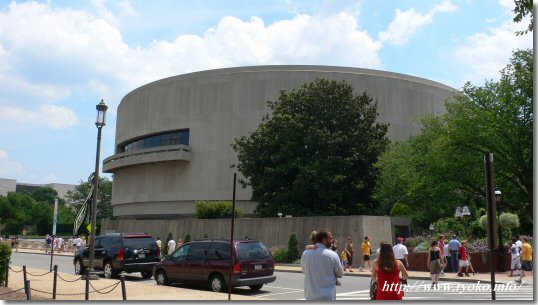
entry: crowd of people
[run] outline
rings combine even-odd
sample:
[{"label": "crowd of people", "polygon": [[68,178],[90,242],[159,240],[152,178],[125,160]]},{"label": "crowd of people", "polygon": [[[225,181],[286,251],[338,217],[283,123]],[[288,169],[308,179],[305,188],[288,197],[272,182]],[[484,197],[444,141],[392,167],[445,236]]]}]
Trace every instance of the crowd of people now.
[{"label": "crowd of people", "polygon": [[75,251],[83,248],[86,244],[86,235],[81,236],[75,235],[77,236],[72,236],[66,241],[62,236],[58,236],[52,235],[47,234],[45,238],[45,253],[56,252],[75,252]]},{"label": "crowd of people", "polygon": [[[343,276],[346,271],[353,272],[351,268],[353,261],[353,239],[348,235],[343,251],[338,252],[338,242],[328,230],[312,231],[311,238],[312,243],[306,246],[301,258],[302,271],[305,275],[304,284],[304,294],[306,300],[336,300],[336,286],[341,284],[338,278]],[[371,272],[372,282],[372,287],[377,287],[373,293],[372,298],[379,300],[402,300],[404,293],[402,286],[407,284],[409,262],[408,257],[408,250],[402,237],[398,237],[394,246],[382,240],[374,256],[370,243],[369,237],[365,236],[361,246],[363,261],[358,270],[362,271],[367,270]],[[431,241],[428,251],[428,255],[426,263],[432,279],[432,288],[438,287],[439,279],[449,272],[457,273],[459,277],[469,277],[476,274],[468,250],[468,244],[467,240],[460,241],[455,234],[450,241],[444,235],[440,235],[439,239]],[[521,283],[526,271],[532,271],[532,247],[527,236],[513,237],[509,251],[512,261],[509,277],[520,276],[515,282]]]}]

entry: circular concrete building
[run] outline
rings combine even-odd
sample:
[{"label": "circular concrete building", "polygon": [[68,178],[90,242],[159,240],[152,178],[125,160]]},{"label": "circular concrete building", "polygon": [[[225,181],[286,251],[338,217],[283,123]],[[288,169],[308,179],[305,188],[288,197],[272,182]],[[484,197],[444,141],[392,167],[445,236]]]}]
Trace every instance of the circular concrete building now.
[{"label": "circular concrete building", "polygon": [[[318,66],[257,66],[211,70],[180,75],[156,81],[136,89],[126,95],[118,106],[115,146],[115,155],[103,160],[103,171],[114,174],[112,203],[115,216],[141,219],[192,216],[195,210],[195,200],[231,200],[234,168],[230,166],[237,162],[237,156],[231,146],[235,137],[246,135],[260,124],[263,116],[270,112],[266,101],[277,101],[281,89],[290,90],[320,78],[335,80],[344,80],[353,86],[355,93],[360,94],[365,91],[378,102],[379,122],[389,123],[388,136],[390,140],[405,139],[419,131],[420,127],[414,120],[421,116],[430,113],[438,114],[443,113],[445,100],[455,94],[455,89],[433,81],[401,74],[374,70],[342,67]],[[242,189],[238,184],[236,197],[237,207],[241,208],[247,215],[253,213],[256,203],[251,201],[251,188]]]}]

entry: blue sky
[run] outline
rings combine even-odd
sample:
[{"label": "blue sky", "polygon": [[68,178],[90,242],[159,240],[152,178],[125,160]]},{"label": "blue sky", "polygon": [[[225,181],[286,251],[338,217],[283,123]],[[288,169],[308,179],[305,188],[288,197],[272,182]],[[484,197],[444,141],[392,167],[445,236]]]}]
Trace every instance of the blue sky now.
[{"label": "blue sky", "polygon": [[128,92],[148,82],[179,74],[217,68],[251,65],[282,64],[306,64],[346,66],[384,70],[431,79],[460,89],[467,80],[480,86],[486,80],[499,79],[499,70],[507,64],[513,50],[532,47],[532,35],[516,36],[514,32],[526,27],[528,20],[519,25],[512,22],[513,1],[440,0],[436,1],[325,1],[317,0],[185,1],[171,0],[149,1],[138,0],[48,1],[0,1],[0,178],[7,178],[29,183],[76,183],[87,178],[94,168],[97,131],[94,124],[96,113],[95,106],[102,98],[109,106],[107,125],[103,129],[102,157],[113,155],[117,106]]}]

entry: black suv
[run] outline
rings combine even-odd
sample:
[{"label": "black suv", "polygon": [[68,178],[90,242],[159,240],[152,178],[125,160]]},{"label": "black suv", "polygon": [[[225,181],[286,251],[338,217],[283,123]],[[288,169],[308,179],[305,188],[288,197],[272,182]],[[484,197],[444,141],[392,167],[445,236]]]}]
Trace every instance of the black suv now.
[{"label": "black suv", "polygon": [[183,245],[156,265],[154,269],[154,277],[158,285],[167,285],[171,283],[185,283],[209,285],[213,291],[220,292],[226,291],[229,281],[230,269],[232,270],[231,287],[248,286],[253,290],[259,290],[265,284],[275,281],[276,277],[273,273],[275,264],[271,253],[262,243],[249,239],[240,239],[234,240],[233,255],[233,265],[230,264],[230,240],[207,239],[187,243]]},{"label": "black suv", "polygon": [[[116,277],[122,270],[128,273],[135,272],[140,272],[144,278],[151,278],[152,274],[153,268],[160,260],[160,251],[154,238],[150,235],[143,233],[113,233],[95,237],[94,252],[94,269],[103,270],[105,278],[111,278]],[[84,274],[85,270],[89,265],[89,245],[83,249],[76,251],[74,259],[75,274]]]}]

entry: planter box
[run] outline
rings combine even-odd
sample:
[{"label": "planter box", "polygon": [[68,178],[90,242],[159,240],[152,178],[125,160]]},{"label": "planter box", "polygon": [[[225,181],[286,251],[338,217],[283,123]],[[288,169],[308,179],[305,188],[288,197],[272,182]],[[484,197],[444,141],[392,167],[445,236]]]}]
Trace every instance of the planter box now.
[{"label": "planter box", "polygon": [[[422,271],[429,272],[427,261],[428,253],[426,252],[421,252],[417,253],[409,253],[408,257],[409,261],[409,265],[408,270],[413,271]],[[485,273],[490,271],[489,252],[479,252],[477,253],[470,253],[471,262],[475,272]],[[504,256],[505,260],[505,270],[508,271],[510,270],[511,256],[506,252]],[[498,272],[499,270],[498,257],[498,252],[493,253],[494,259],[495,271]]]}]

